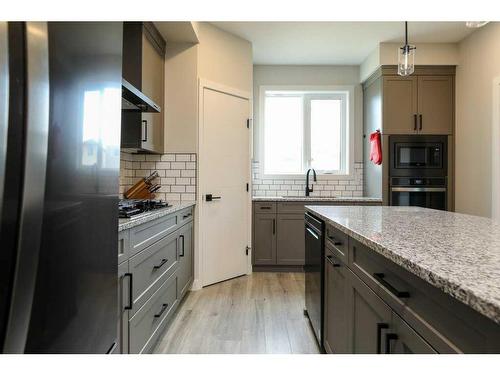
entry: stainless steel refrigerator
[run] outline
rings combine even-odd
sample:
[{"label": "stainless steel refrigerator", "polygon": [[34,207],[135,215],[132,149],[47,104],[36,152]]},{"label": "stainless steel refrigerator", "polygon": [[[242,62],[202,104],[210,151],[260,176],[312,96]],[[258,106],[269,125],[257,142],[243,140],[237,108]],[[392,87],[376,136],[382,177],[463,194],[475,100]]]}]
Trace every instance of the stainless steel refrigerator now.
[{"label": "stainless steel refrigerator", "polygon": [[110,22],[0,22],[0,322],[0,349],[5,353],[113,353],[117,334],[117,243],[122,63],[122,24]]}]

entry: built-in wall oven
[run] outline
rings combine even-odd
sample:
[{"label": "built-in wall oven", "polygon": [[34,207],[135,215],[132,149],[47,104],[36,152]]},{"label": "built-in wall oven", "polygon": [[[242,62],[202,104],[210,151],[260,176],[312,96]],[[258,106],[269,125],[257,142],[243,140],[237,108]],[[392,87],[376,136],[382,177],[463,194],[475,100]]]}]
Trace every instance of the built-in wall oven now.
[{"label": "built-in wall oven", "polygon": [[435,135],[417,135],[401,136],[390,136],[390,204],[394,206],[418,206],[443,210],[447,210],[447,136]]}]

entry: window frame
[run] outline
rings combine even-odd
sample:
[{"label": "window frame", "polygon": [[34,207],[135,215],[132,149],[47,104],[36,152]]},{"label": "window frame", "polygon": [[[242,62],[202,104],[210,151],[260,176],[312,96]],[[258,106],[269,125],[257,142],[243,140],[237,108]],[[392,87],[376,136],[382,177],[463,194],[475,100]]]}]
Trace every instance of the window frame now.
[{"label": "window frame", "polygon": [[[272,86],[264,85],[259,87],[259,133],[258,140],[259,170],[261,179],[273,179],[277,180],[296,179],[303,179],[305,171],[309,168],[311,155],[310,144],[311,127],[310,120],[310,106],[311,100],[320,99],[339,99],[343,100],[342,110],[341,137],[341,170],[330,171],[316,170],[319,179],[351,179],[354,169],[354,86],[349,85],[335,86]],[[304,96],[303,119],[303,146],[302,167],[304,172],[300,174],[265,174],[265,109],[266,93],[270,91],[287,91],[287,93],[275,95],[277,96],[293,96],[298,93]]]}]

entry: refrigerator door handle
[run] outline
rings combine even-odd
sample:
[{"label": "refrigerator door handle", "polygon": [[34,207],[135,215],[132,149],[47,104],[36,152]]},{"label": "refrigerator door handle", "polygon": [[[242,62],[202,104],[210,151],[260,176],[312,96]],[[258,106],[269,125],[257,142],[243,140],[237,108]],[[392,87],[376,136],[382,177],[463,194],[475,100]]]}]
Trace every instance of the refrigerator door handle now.
[{"label": "refrigerator door handle", "polygon": [[20,205],[20,218],[18,231],[17,256],[9,316],[3,350],[7,353],[24,353],[27,339],[37,274],[43,215],[48,145],[49,119],[49,69],[48,26],[46,22],[25,22],[26,46],[26,59],[25,63],[26,79],[26,93],[25,120],[26,124],[24,168],[22,172],[24,180]]},{"label": "refrigerator door handle", "polygon": [[9,100],[9,62],[8,45],[7,22],[0,22],[0,212],[2,212],[3,194],[5,179],[5,170],[7,143]]}]

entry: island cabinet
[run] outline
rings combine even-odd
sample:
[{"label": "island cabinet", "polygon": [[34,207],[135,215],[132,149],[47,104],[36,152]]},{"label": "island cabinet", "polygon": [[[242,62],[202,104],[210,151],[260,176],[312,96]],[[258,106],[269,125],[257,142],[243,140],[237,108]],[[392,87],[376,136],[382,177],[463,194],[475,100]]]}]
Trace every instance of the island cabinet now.
[{"label": "island cabinet", "polygon": [[411,273],[349,236],[340,242],[335,235],[339,230],[327,224],[325,231],[335,234],[325,238],[324,301],[324,348],[327,353],[348,353],[379,354],[415,353],[419,354],[442,353],[500,353],[500,325]]},{"label": "island cabinet", "polygon": [[117,331],[119,354],[135,354],[152,352],[156,344],[174,315],[180,302],[191,286],[193,279],[193,207],[187,207],[119,232],[118,264],[118,322]]}]

